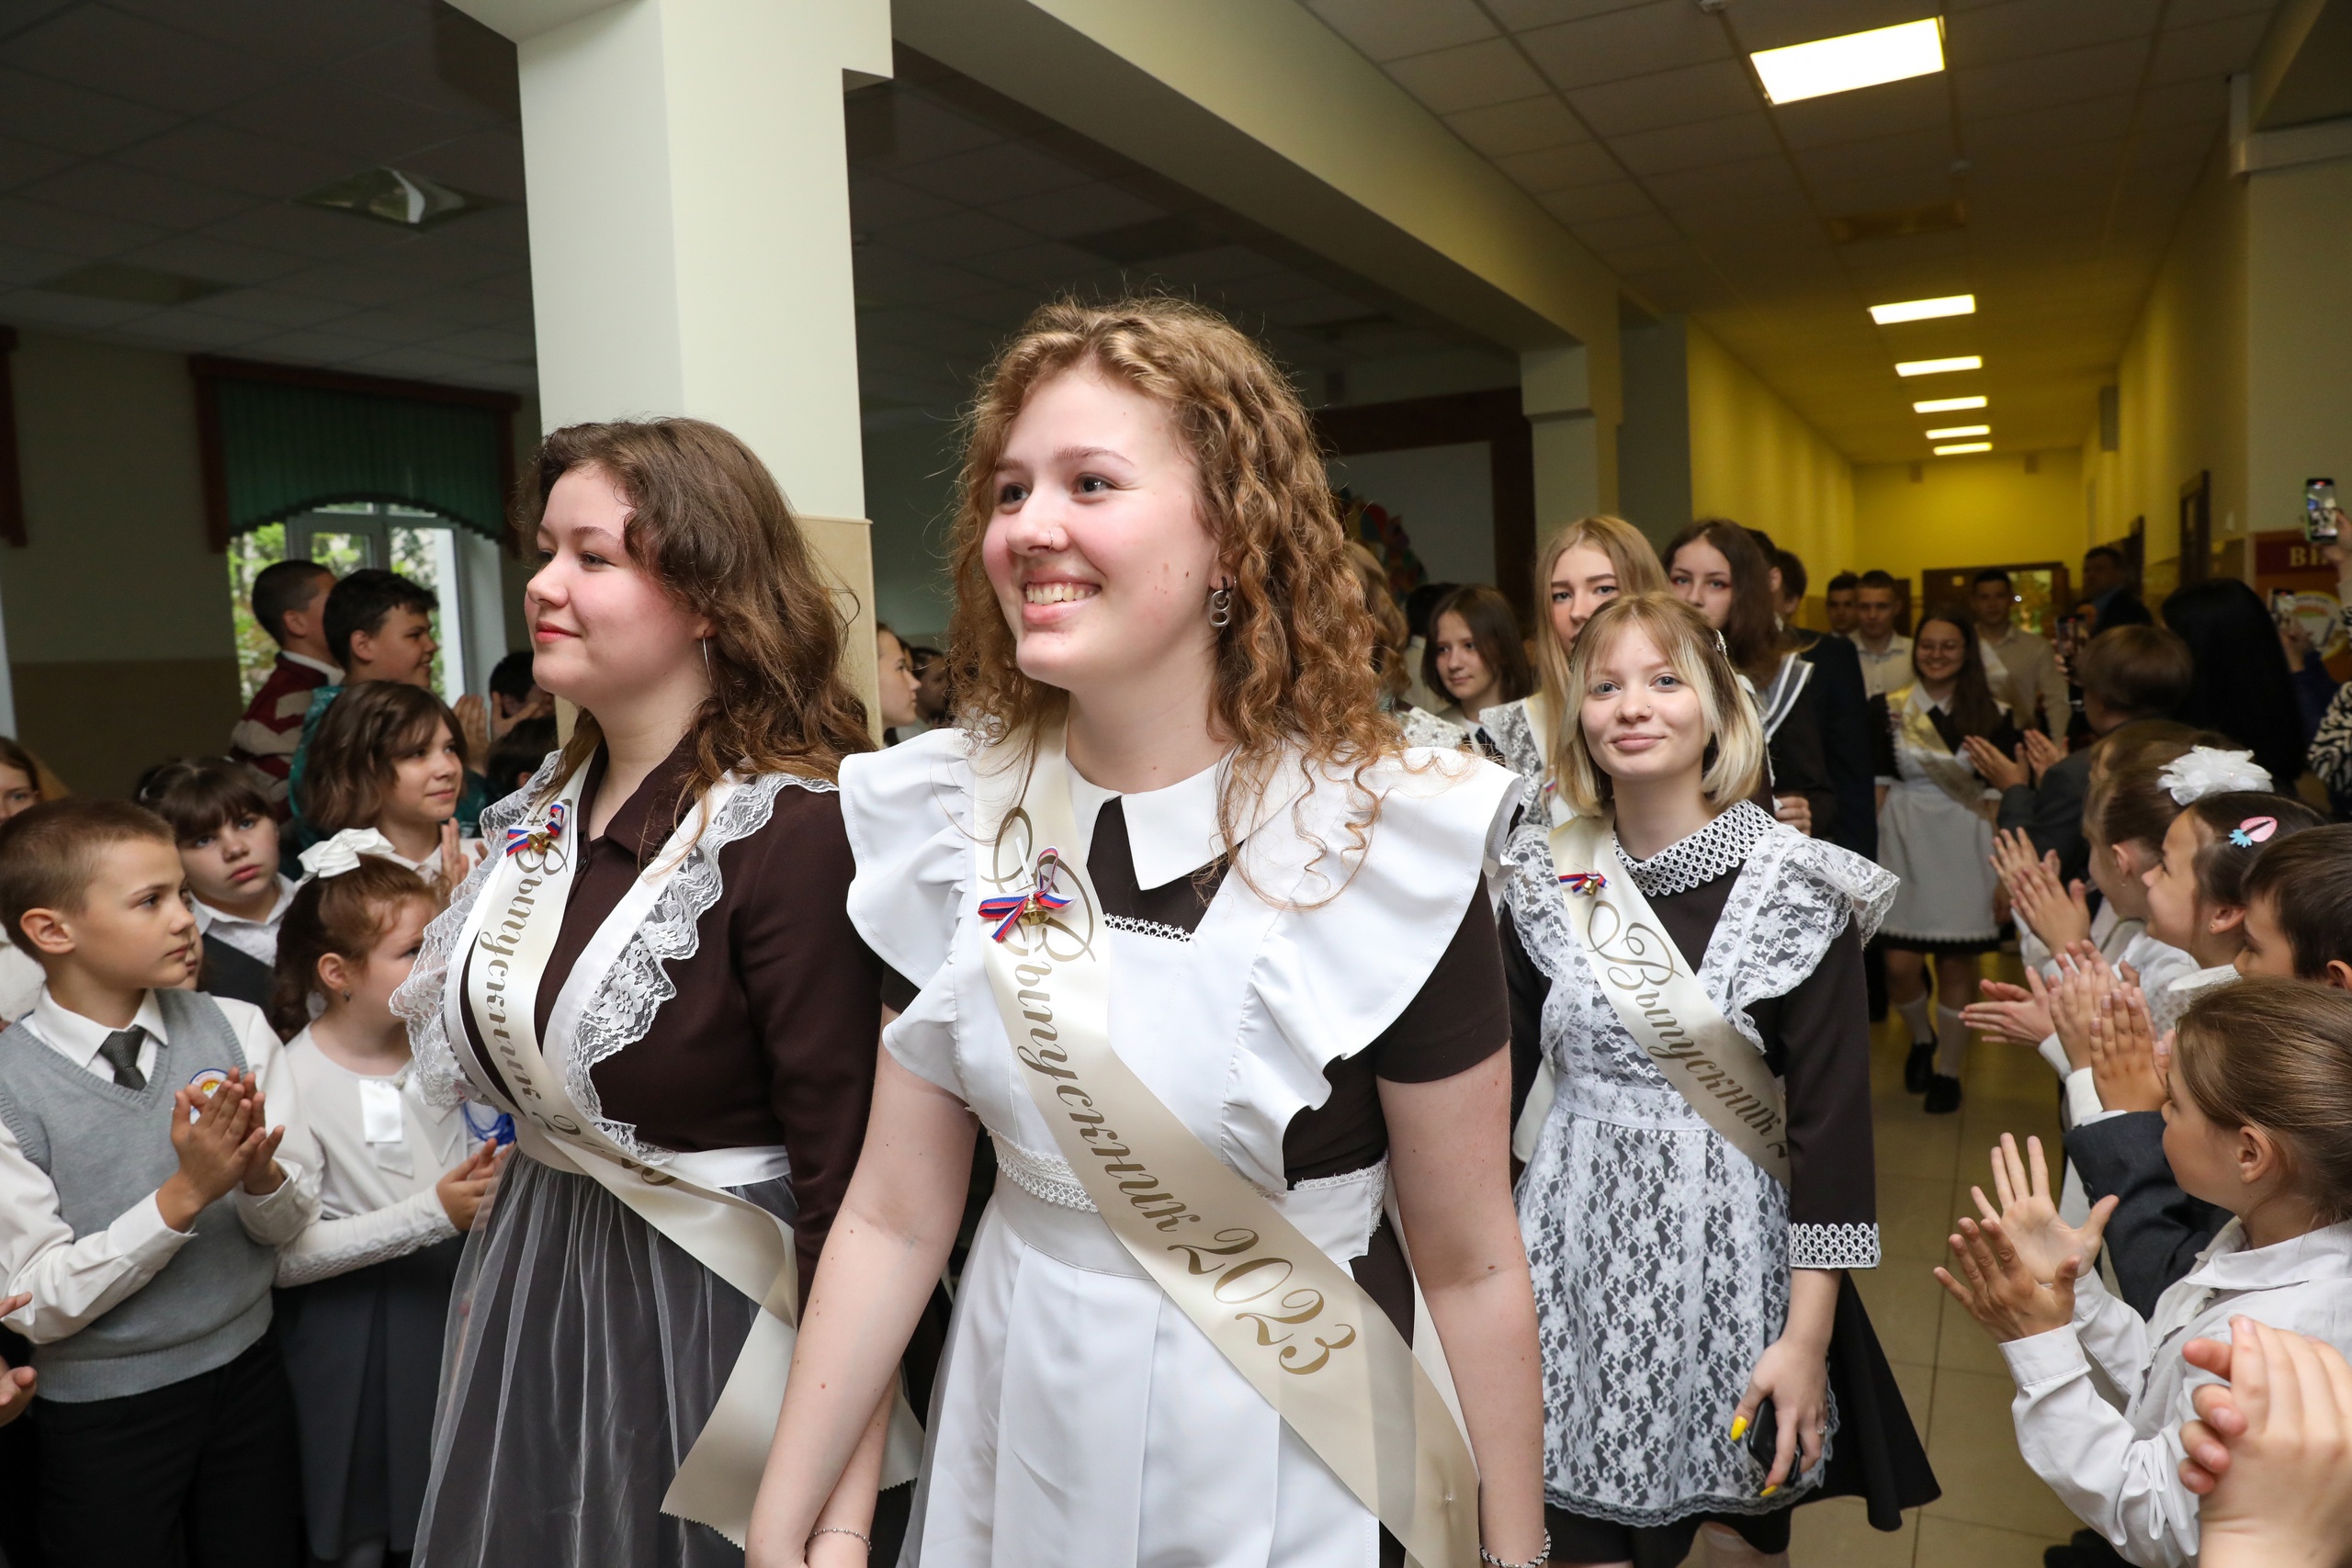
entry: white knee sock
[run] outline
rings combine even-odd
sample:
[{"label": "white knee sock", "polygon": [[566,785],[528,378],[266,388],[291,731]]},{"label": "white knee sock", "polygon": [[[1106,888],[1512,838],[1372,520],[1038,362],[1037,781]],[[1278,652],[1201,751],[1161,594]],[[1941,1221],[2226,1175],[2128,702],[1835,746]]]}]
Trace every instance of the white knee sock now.
[{"label": "white knee sock", "polygon": [[1957,1078],[1962,1076],[1971,1034],[1959,1011],[1938,1005],[1937,1010],[1937,1046],[1934,1069],[1938,1075]]},{"label": "white knee sock", "polygon": [[1909,1002],[1894,1003],[1894,1010],[1905,1023],[1912,1044],[1931,1043],[1936,1037],[1928,1021],[1929,999],[1924,992]]}]

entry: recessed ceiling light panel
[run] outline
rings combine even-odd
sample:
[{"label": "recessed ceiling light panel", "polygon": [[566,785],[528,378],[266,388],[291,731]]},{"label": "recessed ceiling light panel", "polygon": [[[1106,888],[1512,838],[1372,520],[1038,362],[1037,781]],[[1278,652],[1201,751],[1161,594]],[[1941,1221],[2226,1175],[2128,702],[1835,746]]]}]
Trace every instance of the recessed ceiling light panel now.
[{"label": "recessed ceiling light panel", "polygon": [[1988,399],[1982,395],[1920,400],[1913,403],[1915,412],[1920,414],[1947,412],[1983,409],[1988,405]]},{"label": "recessed ceiling light panel", "polygon": [[1974,313],[1976,306],[1973,293],[1957,296],[1918,299],[1870,306],[1869,311],[1874,321],[1881,325]]},{"label": "recessed ceiling light panel", "polygon": [[1932,449],[1932,454],[1939,457],[1989,452],[1992,448],[1991,442],[1980,441],[1974,442],[1935,446]]},{"label": "recessed ceiling light panel", "polygon": [[1973,424],[1934,429],[1926,432],[1926,437],[1931,441],[1962,439],[1972,437],[1989,435],[1991,432],[1989,424]]},{"label": "recessed ceiling light panel", "polygon": [[1980,369],[1983,363],[1980,355],[1961,355],[1940,358],[1896,363],[1895,369],[1898,376],[1905,378]]},{"label": "recessed ceiling light panel", "polygon": [[330,183],[296,198],[299,203],[339,210],[410,229],[427,229],[497,204],[493,199],[442,185],[429,177],[388,167],[378,167]]},{"label": "recessed ceiling light panel", "polygon": [[1917,21],[1754,52],[1750,58],[1771,103],[1780,105],[1943,71],[1940,21],[1931,17]]}]

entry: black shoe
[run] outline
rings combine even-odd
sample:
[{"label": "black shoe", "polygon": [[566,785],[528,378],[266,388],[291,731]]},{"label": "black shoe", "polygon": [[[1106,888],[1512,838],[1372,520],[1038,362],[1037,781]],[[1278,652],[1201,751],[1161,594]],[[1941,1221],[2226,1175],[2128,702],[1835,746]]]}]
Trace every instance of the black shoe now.
[{"label": "black shoe", "polygon": [[1915,1043],[1910,1047],[1904,1071],[1904,1084],[1907,1092],[1917,1094],[1928,1092],[1936,1048],[1933,1043]]},{"label": "black shoe", "polygon": [[1932,1073],[1926,1092],[1924,1110],[1930,1114],[1949,1114],[1957,1111],[1962,1102],[1962,1086],[1958,1078]]}]

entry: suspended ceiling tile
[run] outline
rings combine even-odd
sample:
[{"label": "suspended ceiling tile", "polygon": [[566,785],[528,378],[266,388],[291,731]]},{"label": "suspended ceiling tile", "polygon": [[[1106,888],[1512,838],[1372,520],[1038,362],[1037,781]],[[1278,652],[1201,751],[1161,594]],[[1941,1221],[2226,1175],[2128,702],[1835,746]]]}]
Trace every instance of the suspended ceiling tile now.
[{"label": "suspended ceiling tile", "polygon": [[1589,142],[1512,155],[1493,160],[1501,170],[1526,189],[1538,194],[1578,187],[1623,177],[1623,167],[1603,144]]},{"label": "suspended ceiling tile", "polygon": [[1917,20],[1934,12],[1934,0],[1770,0],[1770,4],[1732,4],[1724,13],[1737,35],[1742,48],[1754,51]]},{"label": "suspended ceiling tile", "polygon": [[1446,115],[1532,96],[1544,91],[1546,85],[1509,41],[1498,38],[1393,61],[1386,65],[1387,73],[1433,113]]},{"label": "suspended ceiling tile", "polygon": [[1605,256],[1612,259],[1621,252],[1650,252],[1661,247],[1682,248],[1686,243],[1673,223],[1655,212],[1584,222],[1574,226],[1579,238]]},{"label": "suspended ceiling tile", "polygon": [[851,94],[844,101],[849,159],[854,168],[893,168],[950,156],[1002,142],[1004,135],[918,92],[885,89]]},{"label": "suspended ceiling tile", "polygon": [[382,350],[347,361],[350,368],[367,373],[466,384],[478,384],[492,363],[470,355],[450,352],[438,344],[429,347],[403,346]]},{"label": "suspended ceiling tile", "polygon": [[70,166],[74,161],[71,155],[28,142],[0,137],[0,190],[16,188]]},{"label": "suspended ceiling tile", "polygon": [[76,210],[12,196],[0,198],[0,241],[63,252],[84,260],[102,258],[161,238],[167,231],[159,226]]},{"label": "suspended ceiling tile", "polygon": [[1830,216],[1894,211],[1951,201],[1959,191],[1943,162],[1911,172],[1814,181],[1813,194],[1824,213]]},{"label": "suspended ceiling tile", "polygon": [[1306,0],[1310,9],[1372,61],[1384,62],[1495,37],[1496,29],[1472,0],[1415,0],[1405,6],[1391,0]]},{"label": "suspended ceiling tile", "polygon": [[1166,216],[1163,209],[1109,183],[1097,181],[997,203],[989,209],[998,217],[1038,235],[1061,239],[1149,221]]},{"label": "suspended ceiling tile", "polygon": [[520,138],[510,131],[488,130],[463,135],[405,157],[402,167],[453,186],[510,204],[521,204],[526,198],[525,171]]},{"label": "suspended ceiling tile", "polygon": [[264,284],[288,276],[308,265],[304,258],[225,242],[206,234],[174,234],[149,245],[124,252],[119,258],[123,263],[220,282],[252,285]]},{"label": "suspended ceiling tile", "polygon": [[1447,121],[1456,133],[1480,152],[1498,158],[1512,154],[1590,141],[1586,130],[1557,96],[1548,93],[1448,116]]},{"label": "suspended ceiling tile", "polygon": [[338,0],[327,6],[311,0],[108,0],[114,7],[203,38],[228,48],[296,66],[345,58],[366,46],[415,28],[415,7],[402,0]]},{"label": "suspended ceiling tile", "polygon": [[1541,204],[1562,221],[1576,226],[1607,219],[1615,219],[1635,214],[1655,214],[1656,206],[1636,182],[1620,179],[1553,193],[1538,197]]},{"label": "suspended ceiling tile", "polygon": [[130,100],[0,67],[0,132],[35,144],[81,155],[97,155],[164,130],[174,124],[174,115]]},{"label": "suspended ceiling tile", "polygon": [[[495,361],[527,364],[535,357],[535,338],[530,334],[483,329],[454,331],[431,339],[434,348]],[[338,322],[338,330],[353,330],[352,321]]]},{"label": "suspended ceiling tile", "polygon": [[2151,45],[2144,39],[2127,39],[1953,72],[1954,85],[1963,118],[2010,113],[2134,91]]},{"label": "suspended ceiling tile", "polygon": [[1035,243],[1036,234],[989,214],[967,209],[945,212],[922,222],[871,231],[863,243],[878,248],[946,263]]},{"label": "suspended ceiling tile", "polygon": [[285,330],[316,327],[352,312],[351,305],[294,294],[277,288],[243,288],[197,300],[183,309],[238,321],[256,329]]},{"label": "suspended ceiling tile", "polygon": [[46,326],[66,331],[117,328],[153,313],[155,307],[54,293],[36,288],[25,288],[0,296],[0,319],[20,326]]},{"label": "suspended ceiling tile", "polygon": [[1781,132],[1792,147],[1798,149],[1950,126],[1952,114],[1947,77],[1938,74],[1882,85],[1858,92],[1833,94],[1777,107],[1770,111]]},{"label": "suspended ceiling tile", "polygon": [[[1061,243],[1041,243],[969,259],[968,269],[986,280],[1015,286],[1046,288],[1057,280],[1091,275],[1107,270],[1103,258]],[[861,266],[860,280],[862,288],[865,272]]]},{"label": "suspended ceiling tile", "polygon": [[322,76],[306,76],[220,110],[215,118],[266,136],[294,136],[322,151],[342,153],[351,160],[351,173],[371,164],[397,164],[404,154],[433,146],[479,128],[474,117],[462,117]]},{"label": "suspended ceiling tile", "polygon": [[193,114],[211,111],[266,86],[285,67],[100,5],[85,5],[58,14],[0,44],[0,58],[12,66],[176,113]]},{"label": "suspended ceiling tile", "polygon": [[850,182],[850,202],[853,224],[859,229],[871,230],[920,221],[957,210],[956,203],[882,175],[854,171]]},{"label": "suspended ceiling tile", "polygon": [[2192,79],[2222,77],[2249,66],[2256,48],[2268,26],[2269,17],[2264,13],[2245,13],[2189,27],[2166,28],[2158,39],[2154,62],[2149,76],[2152,83],[2167,84]]},{"label": "suspended ceiling tile", "polygon": [[2154,31],[2164,0],[2067,0],[2054,6],[2048,0],[2009,0],[1953,15],[1946,24],[1947,63],[1956,68],[1989,64],[2082,46],[2144,37]]},{"label": "suspended ceiling tile", "polygon": [[160,134],[119,150],[114,161],[175,179],[214,185],[263,198],[284,201],[352,172],[348,159],[291,140],[256,135],[243,130],[201,119],[186,121]]},{"label": "suspended ceiling tile", "polygon": [[1742,67],[1731,61],[1720,61],[1584,88],[1566,94],[1572,106],[1602,136],[1611,138],[1660,128],[1712,119],[1743,111],[1756,112],[1760,99]]},{"label": "suspended ceiling tile", "polygon": [[1948,178],[1954,148],[1948,130],[1939,128],[1803,150],[1795,154],[1796,164],[1809,180],[1824,182],[1891,175],[1915,175],[1924,171]]},{"label": "suspended ceiling tile", "polygon": [[413,298],[424,291],[424,285],[407,276],[354,263],[333,263],[309,268],[278,280],[275,286],[295,294],[334,301],[353,307],[379,307]]},{"label": "suspended ceiling tile", "polygon": [[2199,164],[2220,144],[2225,127],[2216,122],[2204,124],[2189,123],[2144,130],[2133,146],[2134,165],[2148,166],[2182,162]]},{"label": "suspended ceiling tile", "polygon": [[1809,226],[1814,222],[1800,184],[1786,158],[1775,154],[1645,175],[1643,182],[1655,198],[1670,209],[1735,207],[1749,212],[1775,209],[1802,218]]},{"label": "suspended ceiling tile", "polygon": [[270,328],[219,316],[206,315],[183,307],[155,311],[139,319],[137,332],[142,344],[199,352],[221,352],[234,349],[273,333]]},{"label": "suspended ceiling tile", "polygon": [[1006,200],[1083,183],[1085,176],[1061,159],[1017,143],[1005,142],[900,169],[896,176],[905,183],[944,197],[979,205]]},{"label": "suspended ceiling tile", "polygon": [[1714,119],[1612,137],[1610,147],[1638,175],[1647,175],[1757,157],[1778,152],[1778,144],[1763,113],[1752,110]]},{"label": "suspended ceiling tile", "polygon": [[254,197],[191,181],[172,179],[121,164],[92,160],[27,186],[23,195],[90,214],[153,225],[168,230],[191,229],[228,218],[255,206]]},{"label": "suspended ceiling tile", "polygon": [[2198,76],[2177,82],[2150,85],[2143,95],[2142,123],[2149,127],[2190,122],[2223,123],[2227,118],[2228,91],[2226,78]]},{"label": "suspended ceiling tile", "polygon": [[2109,141],[2121,138],[2132,126],[2137,95],[2123,94],[2012,114],[1972,118],[1963,125],[1962,140],[1971,159],[1996,152],[2026,152],[2088,141]]},{"label": "suspended ceiling tile", "polygon": [[1651,0],[1646,4],[1519,34],[1521,43],[1555,86],[1577,88],[1707,62],[1731,59],[1733,51],[1721,24],[1686,0]]},{"label": "suspended ceiling tile", "polygon": [[77,259],[52,251],[7,243],[0,243],[0,289],[40,282],[72,269],[77,263]]},{"label": "suspended ceiling tile", "polygon": [[2166,11],[2168,26],[2186,27],[2223,17],[2258,12],[2267,15],[2276,7],[2278,0],[2171,0]]},{"label": "suspended ceiling tile", "polygon": [[467,286],[469,289],[527,304],[531,298],[531,283],[528,267],[519,267],[473,279]]}]

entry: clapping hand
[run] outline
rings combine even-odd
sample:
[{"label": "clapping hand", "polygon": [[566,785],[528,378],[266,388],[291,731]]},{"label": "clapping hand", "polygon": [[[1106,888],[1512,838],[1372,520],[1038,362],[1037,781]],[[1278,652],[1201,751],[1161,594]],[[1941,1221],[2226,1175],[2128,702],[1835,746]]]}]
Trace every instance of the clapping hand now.
[{"label": "clapping hand", "polygon": [[1991,1171],[1999,1205],[1997,1213],[1981,1188],[1972,1188],[1972,1198],[1986,1224],[1998,1223],[2033,1279],[2046,1283],[2057,1279],[2061,1266],[2071,1258],[2086,1268],[2096,1261],[2105,1225],[2120,1200],[2113,1196],[2100,1200],[2080,1227],[2067,1226],[2060,1218],[2051,1192],[2045,1153],[2039,1137],[2029,1137],[2022,1159],[2013,1135],[2005,1133],[1990,1155]]},{"label": "clapping hand", "polygon": [[2059,952],[2055,960],[2059,974],[2050,993],[2052,1022],[2071,1067],[2077,1070],[2090,1066],[2090,1024],[2098,1010],[2099,999],[2113,985],[2113,976],[2092,948],[2089,961],[2084,960],[2079,948]]},{"label": "clapping hand", "polygon": [[2060,1263],[2054,1280],[2045,1282],[2036,1279],[1999,1219],[1975,1221],[1963,1217],[1947,1242],[1966,1283],[1940,1266],[1934,1270],[1936,1278],[1997,1341],[2007,1342],[2054,1330],[2072,1322],[2075,1281],[2084,1266],[2080,1258],[2070,1257]]},{"label": "clapping hand", "polygon": [[2029,784],[2030,774],[2021,745],[2014,757],[2005,753],[1983,738],[1972,736],[1963,739],[1963,750],[1981,778],[1993,789],[2004,791]]},{"label": "clapping hand", "polygon": [[[2133,1111],[2160,1111],[2169,1095],[2165,1075],[2158,1061],[2160,1051],[2143,999],[2137,988],[2113,990],[2103,997],[2089,1021],[2088,1040],[2094,1081],[2101,1105],[2109,1110]],[[2168,1035],[2160,1054],[2170,1056]]]},{"label": "clapping hand", "polygon": [[2032,773],[2034,784],[2039,787],[2049,769],[2067,757],[2065,747],[2039,729],[2027,729],[2024,734],[2022,755]]},{"label": "clapping hand", "polygon": [[2230,1381],[2197,1387],[2191,1396],[2199,1417],[2182,1425],[2179,1436],[2187,1456],[2179,1468],[2184,1485],[2199,1496],[2200,1561],[2212,1568],[2288,1564],[2301,1568],[2352,1562],[2352,1368],[2333,1346],[2240,1316],[2232,1319],[2230,1343],[2195,1339],[2183,1348],[2188,1362]]},{"label": "clapping hand", "polygon": [[2037,857],[2025,832],[2013,829],[1996,834],[1992,863],[2008,892],[2012,908],[2054,954],[2088,939],[2092,919],[2084,885],[2079,881],[2063,886],[2058,877],[2058,859],[2054,852]]},{"label": "clapping hand", "polygon": [[1967,1005],[1961,1010],[1965,1026],[1980,1033],[2020,1044],[2036,1045],[2053,1032],[2049,997],[2036,970],[2027,969],[2028,987],[1989,979],[1979,983],[1985,999]]}]

